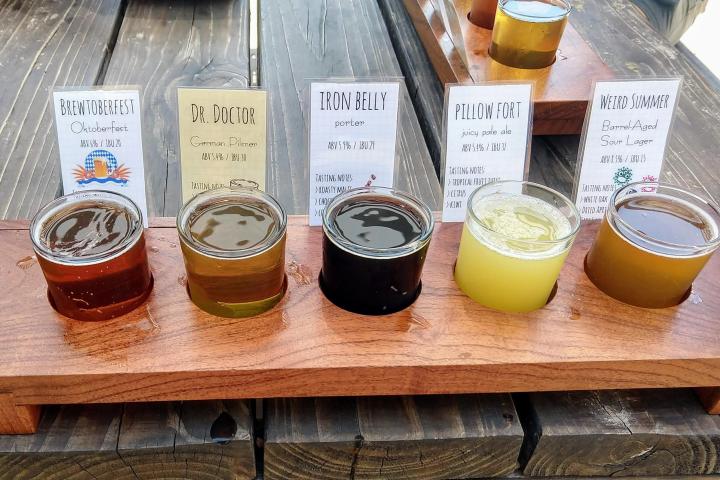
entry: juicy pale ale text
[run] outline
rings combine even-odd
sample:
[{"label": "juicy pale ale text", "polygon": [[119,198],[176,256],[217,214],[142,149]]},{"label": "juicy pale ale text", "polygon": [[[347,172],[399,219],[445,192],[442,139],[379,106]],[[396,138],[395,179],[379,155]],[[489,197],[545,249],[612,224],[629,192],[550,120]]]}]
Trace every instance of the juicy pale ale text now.
[{"label": "juicy pale ale text", "polygon": [[38,259],[48,284],[49,297],[55,308],[61,313],[69,317],[82,320],[103,320],[119,316],[135,308],[144,302],[152,289],[152,277],[149,269],[142,224],[139,214],[126,204],[130,200],[117,201],[114,194],[99,191],[99,196],[65,202],[60,207],[47,210],[36,227],[31,229]]},{"label": "juicy pale ale text", "polygon": [[556,0],[510,0],[499,2],[494,25],[491,44],[489,53],[493,59],[505,65],[518,68],[534,69],[547,67],[555,61],[555,56],[567,22],[567,15],[569,8],[564,1]]},{"label": "juicy pale ale text", "polygon": [[596,286],[611,296],[626,303],[642,307],[659,308],[678,305],[689,292],[692,283],[709,259],[714,249],[703,247],[718,237],[718,226],[711,216],[689,202],[672,196],[650,192],[642,192],[619,200],[611,211],[605,216],[595,241],[586,258],[586,272]]},{"label": "juicy pale ale text", "polygon": [[432,228],[428,212],[424,212],[422,206],[411,205],[404,198],[384,194],[376,195],[366,189],[358,189],[367,193],[343,194],[346,200],[330,203],[330,215],[326,215],[323,239],[323,264],[320,282],[326,296],[334,303],[344,309],[358,313],[375,315],[391,313],[402,309],[413,303],[420,291],[421,274],[429,243],[429,232]]}]

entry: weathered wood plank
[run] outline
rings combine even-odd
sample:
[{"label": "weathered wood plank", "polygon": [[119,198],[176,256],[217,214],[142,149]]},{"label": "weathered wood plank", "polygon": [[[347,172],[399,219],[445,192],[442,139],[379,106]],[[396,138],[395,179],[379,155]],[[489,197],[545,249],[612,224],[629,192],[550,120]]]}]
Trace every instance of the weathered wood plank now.
[{"label": "weathered wood plank", "polygon": [[694,475],[720,472],[720,418],[706,414],[692,391],[688,390],[616,391],[548,393],[529,394],[530,404],[521,404],[520,411],[529,408],[523,422],[528,438],[527,448],[533,450],[523,471],[527,476],[626,476],[649,475]]},{"label": "weathered wood plank", "polygon": [[[262,82],[270,93],[271,111],[270,115],[272,143],[271,154],[271,167],[268,178],[269,189],[291,213],[307,213],[308,183],[305,122],[308,117],[306,101],[310,80],[334,77],[359,79],[397,77],[402,75],[377,3],[373,0],[330,0],[326,2],[307,2],[300,0],[270,0],[262,2]],[[399,188],[412,192],[434,208],[439,204],[440,189],[427,148],[411,103],[405,94],[401,100],[398,142],[400,146]]]},{"label": "weathered wood plank", "polygon": [[121,0],[82,0],[73,2],[36,0],[23,2],[7,0],[0,0],[0,68],[2,72],[2,88],[0,92],[0,207],[0,218],[30,217],[41,206],[60,193],[59,166],[50,95],[53,86],[76,85],[93,85],[103,68],[107,53],[113,42],[121,12]]},{"label": "weathered wood plank", "polygon": [[26,479],[43,480],[121,480],[135,478],[130,467],[123,462],[116,452],[116,448],[122,410],[122,404],[110,404],[106,405],[46,407],[37,433],[32,435],[8,435],[0,436],[0,480]]},{"label": "weathered wood plank", "polygon": [[181,204],[180,175],[177,128],[177,101],[176,90],[177,86],[244,87],[248,86],[248,11],[247,0],[224,0],[209,2],[180,1],[176,2],[151,2],[131,0],[105,77],[105,85],[138,85],[142,87],[141,100],[143,107],[143,136],[149,216],[175,216]]},{"label": "weathered wood plank", "polygon": [[460,395],[454,396],[339,398],[321,399],[280,399],[266,401],[265,479],[422,479],[471,478],[506,475],[515,469],[522,438],[522,431],[510,395]]},{"label": "weathered wood plank", "polygon": [[401,1],[393,0],[378,0],[391,40],[406,82],[410,97],[413,103],[437,174],[439,175],[441,159],[442,131],[440,124],[436,119],[441,118],[443,113],[443,86],[433,68],[414,27],[411,19]]},{"label": "weathered wood plank", "polygon": [[117,446],[119,455],[139,478],[189,478],[201,480],[231,479],[235,480],[254,478],[255,472],[251,417],[249,403],[242,401],[206,401],[202,402],[174,402],[126,404]]}]

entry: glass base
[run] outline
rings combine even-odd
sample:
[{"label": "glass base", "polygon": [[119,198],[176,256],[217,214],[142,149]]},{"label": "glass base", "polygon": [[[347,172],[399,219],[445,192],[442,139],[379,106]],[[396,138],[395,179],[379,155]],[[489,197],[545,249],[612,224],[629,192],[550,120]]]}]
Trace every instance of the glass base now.
[{"label": "glass base", "polygon": [[154,277],[150,275],[148,288],[140,295],[124,301],[101,307],[89,309],[73,309],[73,311],[61,311],[58,307],[50,291],[48,289],[48,299],[51,306],[59,313],[71,319],[82,321],[104,321],[119,317],[132,311],[144,304],[152,291],[154,286]]},{"label": "glass base", "polygon": [[281,290],[274,296],[264,299],[247,302],[234,303],[220,302],[206,295],[204,291],[198,288],[193,289],[188,281],[187,289],[189,297],[196,306],[206,312],[216,316],[228,318],[239,318],[255,316],[265,312],[277,305],[284,296],[287,289],[287,276],[285,276]]},{"label": "glass base", "polygon": [[416,301],[420,294],[422,289],[422,282],[420,281],[418,287],[412,295],[408,295],[406,300],[401,303],[393,302],[395,304],[389,305],[380,303],[375,299],[365,299],[357,297],[351,301],[340,298],[324,285],[324,279],[321,271],[318,280],[319,286],[325,297],[335,305],[340,308],[356,314],[378,316],[387,315],[401,311],[410,306]]}]

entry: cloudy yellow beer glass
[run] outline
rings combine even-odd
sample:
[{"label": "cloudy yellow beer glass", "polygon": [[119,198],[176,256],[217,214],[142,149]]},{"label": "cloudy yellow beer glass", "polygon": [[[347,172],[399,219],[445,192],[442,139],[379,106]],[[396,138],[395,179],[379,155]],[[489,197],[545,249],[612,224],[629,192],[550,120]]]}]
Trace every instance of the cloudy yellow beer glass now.
[{"label": "cloudy yellow beer glass", "polygon": [[455,280],[462,291],[478,303],[498,310],[512,312],[527,312],[541,308],[546,304],[580,225],[580,219],[577,209],[567,197],[547,187],[530,182],[505,181],[488,184],[475,190],[468,200],[468,211],[462,234],[455,270]]}]

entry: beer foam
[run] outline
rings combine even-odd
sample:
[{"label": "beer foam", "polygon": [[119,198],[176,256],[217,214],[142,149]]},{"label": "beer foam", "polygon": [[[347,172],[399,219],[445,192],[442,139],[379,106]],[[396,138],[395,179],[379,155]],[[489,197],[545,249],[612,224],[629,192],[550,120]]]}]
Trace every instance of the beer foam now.
[{"label": "beer foam", "polygon": [[521,1],[511,0],[504,4],[503,11],[508,15],[518,20],[529,22],[542,22],[555,21],[563,17],[568,12],[565,8],[547,3],[542,1],[526,0]]},{"label": "beer foam", "polygon": [[554,206],[540,199],[522,194],[497,193],[475,199],[471,207],[480,224],[470,221],[470,231],[482,243],[504,255],[523,257],[546,257],[555,255],[565,250],[567,242],[552,243],[566,237],[572,232],[572,225],[565,215]]}]

